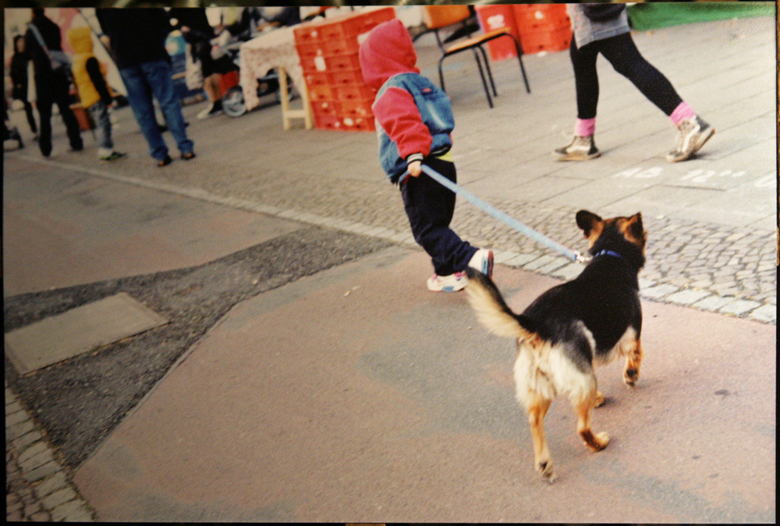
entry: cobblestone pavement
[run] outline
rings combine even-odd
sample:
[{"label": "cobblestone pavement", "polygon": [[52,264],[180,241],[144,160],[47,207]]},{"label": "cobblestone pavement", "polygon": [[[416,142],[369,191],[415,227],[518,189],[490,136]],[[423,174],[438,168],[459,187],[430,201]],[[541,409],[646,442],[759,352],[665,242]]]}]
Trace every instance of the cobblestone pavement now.
[{"label": "cobblestone pavement", "polygon": [[95,518],[94,511],[79,494],[67,471],[63,469],[39,428],[6,384],[5,389],[6,441],[6,454],[7,520],[13,522],[23,521],[46,522],[54,521],[77,522],[94,522]]}]

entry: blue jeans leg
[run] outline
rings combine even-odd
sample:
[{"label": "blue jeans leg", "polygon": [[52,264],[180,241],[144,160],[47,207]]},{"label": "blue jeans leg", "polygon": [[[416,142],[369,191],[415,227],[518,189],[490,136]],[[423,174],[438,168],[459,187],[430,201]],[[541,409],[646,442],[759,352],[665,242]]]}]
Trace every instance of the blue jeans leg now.
[{"label": "blue jeans leg", "polygon": [[119,69],[120,74],[127,90],[128,101],[131,107],[136,120],[149,146],[149,154],[158,161],[164,160],[168,154],[168,149],[159,130],[155,116],[152,100],[152,88],[140,66],[132,66]]},{"label": "blue jeans leg", "polygon": [[152,88],[155,97],[159,103],[169,129],[175,140],[179,151],[184,154],[192,152],[194,148],[194,142],[187,137],[185,121],[181,109],[181,103],[176,95],[172,78],[172,69],[170,64],[164,60],[140,64]]},{"label": "blue jeans leg", "polygon": [[88,108],[91,113],[95,126],[95,134],[99,147],[105,150],[113,150],[114,145],[112,139],[112,131],[109,112],[107,107],[102,101],[98,101]]}]

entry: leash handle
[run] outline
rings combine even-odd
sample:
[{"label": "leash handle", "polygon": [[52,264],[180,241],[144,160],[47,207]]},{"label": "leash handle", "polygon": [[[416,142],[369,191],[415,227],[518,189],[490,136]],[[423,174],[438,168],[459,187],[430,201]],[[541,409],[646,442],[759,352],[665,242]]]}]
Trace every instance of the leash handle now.
[{"label": "leash handle", "polygon": [[[421,164],[422,171],[436,181],[450,190],[466,199],[486,213],[503,222],[524,235],[560,253],[573,261],[585,264],[591,259],[577,251],[574,251],[566,247],[520,222],[482,200],[440,174],[425,164]],[[403,183],[410,173],[407,170],[399,180],[399,184]]]}]

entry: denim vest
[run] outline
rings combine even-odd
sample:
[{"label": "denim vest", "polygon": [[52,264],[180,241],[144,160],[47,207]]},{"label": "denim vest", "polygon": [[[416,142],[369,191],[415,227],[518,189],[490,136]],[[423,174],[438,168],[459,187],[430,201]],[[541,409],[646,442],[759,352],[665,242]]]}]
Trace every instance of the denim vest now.
[{"label": "denim vest", "polygon": [[[414,73],[402,73],[389,78],[378,92],[375,100],[379,100],[389,87],[397,87],[405,90],[411,94],[420,113],[423,122],[428,128],[432,137],[431,151],[429,155],[438,156],[443,155],[449,151],[452,145],[450,134],[454,128],[454,120],[450,101],[446,93],[424,76]],[[379,145],[380,164],[392,183],[396,183],[407,168],[407,161],[400,156],[398,147],[377,122],[376,126]]]}]

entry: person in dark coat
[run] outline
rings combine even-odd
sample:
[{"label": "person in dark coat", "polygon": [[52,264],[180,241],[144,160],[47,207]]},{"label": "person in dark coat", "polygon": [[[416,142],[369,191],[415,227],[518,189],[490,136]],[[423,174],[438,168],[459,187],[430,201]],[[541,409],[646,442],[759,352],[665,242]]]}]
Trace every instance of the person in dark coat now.
[{"label": "person in dark coat", "polygon": [[13,83],[12,98],[23,103],[28,123],[33,134],[37,138],[38,131],[33,111],[32,105],[28,100],[28,64],[30,59],[25,46],[25,37],[21,35],[14,36],[14,52],[11,63],[10,74]]},{"label": "person in dark coat", "polygon": [[[57,105],[66,128],[71,148],[74,152],[84,149],[79,124],[70,106],[69,94],[70,90],[70,80],[63,68],[53,70],[49,55],[39,42],[32,29],[28,29],[25,35],[25,45],[33,62],[36,93],[36,105],[38,110],[40,123],[39,136],[39,146],[43,157],[50,157],[52,150],[52,135],[51,120],[53,103]],[[31,23],[40,34],[48,50],[62,51],[60,28],[44,14],[44,8],[32,8],[33,16]]]}]

